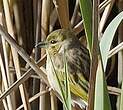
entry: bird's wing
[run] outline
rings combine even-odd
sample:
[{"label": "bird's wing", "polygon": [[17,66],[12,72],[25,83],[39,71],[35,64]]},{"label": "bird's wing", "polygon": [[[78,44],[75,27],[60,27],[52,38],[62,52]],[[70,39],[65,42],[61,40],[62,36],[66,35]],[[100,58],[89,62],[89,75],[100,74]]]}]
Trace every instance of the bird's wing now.
[{"label": "bird's wing", "polygon": [[[90,59],[88,50],[85,47],[81,46],[79,47],[77,47],[69,49],[66,53],[67,60],[68,64],[68,70],[71,77],[70,79],[73,79],[69,82],[73,82],[69,84],[71,85],[70,86],[71,92],[80,97],[87,102],[88,97],[87,93],[88,95],[88,81],[85,79],[88,79],[90,70]],[[74,81],[76,83],[73,83]]]},{"label": "bird's wing", "polygon": [[78,47],[75,47],[70,49],[66,52],[66,56],[68,60],[67,59],[68,63],[68,68],[71,74],[74,73],[79,73],[83,74],[83,76],[87,79],[89,79],[90,69],[90,58],[88,50],[84,47],[82,46]]},{"label": "bird's wing", "polygon": [[70,89],[73,94],[80,97],[80,98],[86,102],[88,101],[88,93],[77,84],[70,83]]},{"label": "bird's wing", "polygon": [[[84,83],[87,83],[86,80],[81,77],[81,80],[83,81],[80,81],[82,85],[82,87],[79,83],[75,82],[75,81],[73,77],[74,76],[70,74],[69,77],[69,82],[71,94],[73,94],[77,97],[79,97],[87,103],[88,99],[88,93],[86,89],[85,88],[86,84]],[[60,80],[62,84],[62,87],[64,87],[64,82],[63,84],[65,77],[64,79],[64,74],[66,73],[62,72],[56,72],[60,75],[58,75]]]}]

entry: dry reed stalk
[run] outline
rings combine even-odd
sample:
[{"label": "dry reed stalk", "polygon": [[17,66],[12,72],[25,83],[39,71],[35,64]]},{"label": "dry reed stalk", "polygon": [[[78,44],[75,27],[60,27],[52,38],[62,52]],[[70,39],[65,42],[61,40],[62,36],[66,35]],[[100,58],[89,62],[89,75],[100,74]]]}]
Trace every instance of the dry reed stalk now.
[{"label": "dry reed stalk", "polygon": [[[117,64],[118,68],[118,85],[119,85],[123,84],[122,81],[123,83],[123,67],[122,69],[123,65],[123,50],[121,51],[119,51],[118,54],[118,66]],[[123,24],[121,23],[118,29],[118,43],[121,43],[119,44],[120,46],[123,42]],[[117,99],[117,105],[119,105],[117,108],[121,110],[122,110],[121,104],[122,106],[122,99],[120,95]],[[118,8],[119,12],[122,12],[123,10],[123,1],[121,0],[119,0],[118,3]],[[123,46],[118,47],[120,48]],[[122,86],[121,88],[123,89]]]},{"label": "dry reed stalk", "polygon": [[[37,21],[38,17],[37,19],[38,15],[37,16],[38,12],[37,9],[38,5],[38,1],[41,1],[39,0],[33,0],[33,16],[34,28],[34,36],[36,36],[36,31]],[[40,9],[40,11],[41,11],[41,10]]]},{"label": "dry reed stalk", "polygon": [[69,14],[68,0],[53,0],[53,2],[57,11],[59,20],[60,23],[62,28],[69,28],[70,27]]},{"label": "dry reed stalk", "polygon": [[[80,21],[78,24],[73,27],[73,29],[76,34],[76,35],[80,33],[84,28],[83,25],[83,21]],[[102,12],[106,7],[108,5],[111,3],[111,0],[106,0],[100,4],[99,7],[99,13],[103,13]]]},{"label": "dry reed stalk", "polygon": [[[117,64],[118,70],[118,79],[117,77],[118,82],[118,86],[121,85],[121,86],[120,86],[122,90],[123,88],[122,89],[123,84],[122,86],[123,83],[123,67],[122,69],[123,65],[123,51],[119,51],[118,54],[118,66]],[[118,36],[118,40],[119,46],[123,41],[123,26],[122,22],[119,26],[118,31],[118,35],[117,38]],[[122,106],[121,108],[122,104],[122,97],[121,94],[118,98],[117,96],[117,109],[122,110]],[[118,3],[118,9],[119,13],[123,11],[123,1],[121,0],[119,0]],[[119,48],[121,48],[120,46]]]},{"label": "dry reed stalk", "polygon": [[[51,0],[43,0],[42,2],[42,6],[41,21],[41,41],[44,41],[49,33],[50,18],[51,8],[51,4],[52,4]],[[41,95],[40,100],[39,109],[42,110],[49,110],[50,108],[50,95],[48,94],[46,94],[42,96]],[[46,90],[46,86],[48,85],[44,84],[44,83],[41,79],[40,82],[40,92],[41,92]],[[43,49],[41,49],[41,56],[40,54],[41,58],[45,53],[45,50]]]},{"label": "dry reed stalk", "polygon": [[[3,99],[13,91],[21,84],[29,78],[33,72],[34,72],[32,68],[30,68],[26,73],[22,75],[19,79],[12,84],[0,97],[0,101],[1,100]],[[38,67],[39,66],[43,66],[46,60],[46,54],[43,58],[42,56],[42,59],[37,62]],[[44,74],[46,74],[45,72]]]},{"label": "dry reed stalk", "polygon": [[[9,86],[8,83],[7,76],[6,78],[5,70],[3,62],[1,52],[0,55],[0,61],[1,67],[0,65],[1,70],[3,83],[5,90],[7,90]],[[11,97],[9,94],[6,98],[7,98],[7,102],[9,110],[13,110],[12,102]],[[10,108],[9,109],[9,107],[10,107]]]},{"label": "dry reed stalk", "polygon": [[94,110],[94,99],[95,87],[96,75],[98,64],[98,52],[99,48],[98,43],[98,18],[99,12],[98,10],[99,0],[93,0],[93,8],[92,23],[92,38],[93,36],[92,47],[91,51],[92,53],[92,58],[90,70],[90,75],[89,82],[90,86],[88,94],[89,94],[88,105],[88,110]]},{"label": "dry reed stalk", "polygon": [[[118,52],[118,83],[120,84],[120,83],[122,83],[123,80],[123,68],[122,67],[123,67],[123,50],[122,49],[123,49],[123,24],[121,23],[118,29],[118,43],[120,44],[116,46],[114,49],[114,52]],[[123,1],[121,0],[118,2],[118,9],[119,9],[119,12],[122,12],[123,11]],[[122,51],[121,51],[122,50]],[[118,51],[119,51],[119,52]]]},{"label": "dry reed stalk", "polygon": [[54,91],[50,91],[51,101],[51,110],[58,110],[57,103],[57,99],[54,93],[52,92]]},{"label": "dry reed stalk", "polygon": [[[1,60],[2,81],[3,80],[3,84],[4,84],[5,90],[7,90],[8,87],[9,87],[10,84],[10,77],[8,73],[8,68],[7,67],[8,65],[7,65],[7,62],[8,62],[7,55],[6,54],[5,44],[4,41],[5,41],[4,38],[1,38],[3,44],[4,43],[3,45],[3,52],[5,56],[5,67],[6,67],[6,72],[7,72],[7,78],[6,75],[5,75],[6,73],[5,73],[5,69],[3,64],[3,61],[2,61],[2,55],[1,54],[2,52],[0,53],[1,59],[0,60]],[[10,95],[7,97],[7,103],[8,104],[7,107],[4,108],[7,109],[8,107],[10,107],[10,110],[12,110],[13,107],[12,107],[12,100],[11,100],[11,96]],[[0,16],[1,18],[0,18],[0,23],[2,25],[2,16],[3,15],[1,11],[1,16]],[[1,8],[3,4],[1,4]],[[2,2],[2,1],[1,1]],[[2,10],[1,10],[2,11]],[[12,94],[11,94],[12,95]],[[5,102],[5,101],[4,102]]]},{"label": "dry reed stalk", "polygon": [[[15,39],[14,31],[13,27],[12,20],[9,7],[9,1],[5,0],[3,0],[3,4],[5,13],[6,21],[8,31],[13,37]],[[18,56],[18,52],[17,54],[16,49],[11,46],[11,48],[13,59],[16,72],[17,79],[18,78],[21,76],[19,61]],[[19,86],[20,91],[21,95],[22,101],[24,105],[25,110],[30,110],[30,108],[31,110],[30,105],[28,101],[28,97],[26,91],[26,89],[23,84]]]},{"label": "dry reed stalk", "polygon": [[32,75],[29,77],[40,79],[40,77],[36,75]]},{"label": "dry reed stalk", "polygon": [[83,24],[83,20],[81,21],[75,26],[74,27],[73,29],[76,34],[76,35],[81,32],[84,28]]},{"label": "dry reed stalk", "polygon": [[[23,13],[23,1],[18,0],[14,0],[16,1],[13,1],[13,4],[11,9],[13,12],[15,23],[15,29],[16,31],[18,44],[20,45],[25,49],[26,49],[27,41],[26,43],[27,38],[26,37],[26,33],[27,29],[25,27],[25,23],[23,15],[24,11]],[[20,65],[23,66],[23,62],[20,58]]]},{"label": "dry reed stalk", "polygon": [[[5,63],[5,67],[6,73],[5,73],[7,78],[8,86],[9,87],[12,83],[11,79],[9,78],[11,77],[9,73],[11,73],[9,71],[8,62],[8,58],[7,54],[6,45],[5,46],[6,43],[4,38],[2,37],[3,50]],[[4,99],[3,104],[6,105],[6,101]],[[4,108],[6,109],[5,105]],[[11,95],[13,95],[12,93]]]},{"label": "dry reed stalk", "polygon": [[[37,17],[35,18],[37,18],[36,22],[37,20],[36,25],[36,29],[35,27],[36,31],[36,39],[35,44],[37,45],[41,40],[41,36],[40,38],[41,34],[41,2],[42,4],[41,0],[38,0],[37,11]],[[41,53],[40,49],[41,48],[35,47],[35,61],[37,62],[41,57]]]},{"label": "dry reed stalk", "polygon": [[3,51],[4,55],[5,65],[6,73],[9,86],[12,84],[11,77],[10,79],[11,75],[10,77],[9,67],[9,63],[8,60],[9,62],[8,57],[7,53],[8,55],[7,51],[6,42],[4,38],[2,37]]},{"label": "dry reed stalk", "polygon": [[58,18],[56,10],[56,8],[54,8],[51,13],[50,18],[50,25],[49,29],[50,27],[49,32],[52,32],[55,24]]},{"label": "dry reed stalk", "polygon": [[[28,99],[29,101],[28,96],[25,85],[24,84],[24,83],[19,86],[19,87],[21,95],[22,101],[24,105],[24,109],[27,110],[31,110],[30,103],[29,105]],[[18,80],[21,76],[21,72],[20,69],[19,60],[17,56],[16,58],[14,57],[15,70],[16,72],[17,78]],[[13,51],[14,55],[18,56],[17,52],[14,52]]]},{"label": "dry reed stalk", "polygon": [[122,42],[115,47],[109,51],[108,59],[109,58],[110,58],[114,55],[123,50],[123,42]]},{"label": "dry reed stalk", "polygon": [[121,89],[115,87],[109,86],[107,86],[109,93],[115,95],[119,96],[121,93]]},{"label": "dry reed stalk", "polygon": [[103,13],[102,12],[105,8],[105,6],[106,8],[108,4],[109,5],[112,0],[107,0],[103,1],[99,6],[99,10],[100,8],[99,13]]},{"label": "dry reed stalk", "polygon": [[[4,110],[2,109],[9,110],[8,107],[7,103],[5,99],[3,99],[2,102],[0,105],[1,109]],[[2,91],[0,89],[0,94],[2,94]],[[1,104],[5,107],[3,108]]]},{"label": "dry reed stalk", "polygon": [[[31,53],[30,58],[34,58],[35,56],[35,49],[33,49]],[[28,69],[30,68],[28,67],[30,67],[28,63],[26,63],[25,68]]]},{"label": "dry reed stalk", "polygon": [[71,26],[72,28],[75,24],[76,19],[78,14],[79,4],[79,0],[76,0],[74,11],[71,19]]},{"label": "dry reed stalk", "polygon": [[[0,106],[2,109],[8,110],[8,106],[6,100],[4,98],[0,104]],[[3,84],[1,70],[0,72],[0,94],[2,94],[2,90]],[[2,0],[1,0],[0,3],[0,23],[2,26],[2,2],[1,4]],[[2,49],[2,38],[0,38],[0,50]],[[0,53],[2,54],[4,52],[0,51]],[[2,60],[2,59],[1,58],[1,60]],[[2,107],[2,105],[3,105],[3,106]],[[3,108],[3,107],[4,107],[5,108]]]},{"label": "dry reed stalk", "polygon": [[[33,7],[34,13],[34,27],[35,41],[35,45],[37,45],[41,40],[41,36],[40,38],[41,34],[41,12],[42,8],[41,10],[42,5],[41,7],[42,1],[41,0],[32,1],[34,2],[34,9]],[[32,86],[32,87],[30,91],[32,95],[34,95],[40,91],[40,79],[34,78],[33,77]],[[41,57],[41,53],[40,48],[36,48],[38,47],[34,48],[34,56],[36,63]],[[36,101],[32,103],[32,109],[38,110],[39,106],[38,108],[39,104],[39,100],[36,100]]]},{"label": "dry reed stalk", "polygon": [[43,0],[42,5],[42,10],[41,23],[41,39],[44,40],[46,39],[46,37],[49,33],[49,28],[50,20],[51,6],[51,2],[52,4],[51,0]]},{"label": "dry reed stalk", "polygon": [[[34,101],[41,96],[44,95],[50,91],[48,90],[44,91],[43,91],[34,95],[34,96],[29,99],[29,101],[30,103]],[[16,110],[19,110],[23,108],[23,105],[19,106]]]}]

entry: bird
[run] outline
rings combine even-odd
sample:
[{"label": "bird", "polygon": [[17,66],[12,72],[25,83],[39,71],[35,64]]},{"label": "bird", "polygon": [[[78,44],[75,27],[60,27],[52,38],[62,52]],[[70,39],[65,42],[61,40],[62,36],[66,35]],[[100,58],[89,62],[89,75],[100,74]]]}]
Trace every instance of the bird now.
[{"label": "bird", "polygon": [[60,93],[60,90],[56,80],[56,75],[57,75],[60,82],[61,82],[62,86],[64,86],[63,82],[64,80],[64,73],[65,75],[64,69],[65,61],[67,65],[67,69],[69,80],[70,89],[73,102],[78,103],[76,102],[80,102],[79,104],[81,107],[81,101],[82,103],[82,107],[85,106],[83,107],[87,106],[88,96],[88,89],[89,85],[88,82],[90,71],[90,59],[89,50],[83,45],[82,44],[76,36],[72,29],[57,29],[49,34],[46,39],[46,41],[41,42],[37,44],[37,47],[41,47],[39,48],[45,47],[46,49],[47,59],[46,64],[46,68],[48,80],[52,88],[59,93]]}]

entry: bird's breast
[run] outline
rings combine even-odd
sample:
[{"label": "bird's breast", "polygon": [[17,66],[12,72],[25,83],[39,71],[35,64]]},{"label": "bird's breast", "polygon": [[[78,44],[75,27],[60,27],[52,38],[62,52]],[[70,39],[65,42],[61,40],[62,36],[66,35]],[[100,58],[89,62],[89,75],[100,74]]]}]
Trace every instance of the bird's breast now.
[{"label": "bird's breast", "polygon": [[54,71],[55,67],[55,66],[51,60],[54,60],[51,58],[50,57],[48,54],[47,57],[46,68],[48,80],[52,88],[58,92],[59,92],[59,88],[57,84],[56,78],[54,77],[56,77],[54,72],[55,70]]}]

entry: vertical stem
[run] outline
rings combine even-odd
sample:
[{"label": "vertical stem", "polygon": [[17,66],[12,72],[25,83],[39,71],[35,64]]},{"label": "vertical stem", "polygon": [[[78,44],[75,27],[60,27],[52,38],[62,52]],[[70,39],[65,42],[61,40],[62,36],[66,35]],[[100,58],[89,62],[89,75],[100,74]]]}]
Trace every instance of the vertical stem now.
[{"label": "vertical stem", "polygon": [[89,91],[89,95],[88,106],[88,110],[94,110],[94,100],[95,88],[96,74],[98,63],[98,0],[93,0],[93,9],[92,24],[92,34],[93,38],[92,51],[92,57],[91,68],[91,72],[89,82],[90,86]]},{"label": "vertical stem", "polygon": [[[40,42],[41,36],[40,38],[41,34],[41,25],[40,27],[41,23],[41,4],[42,0],[37,0],[37,3],[35,0],[36,3],[34,4],[38,7],[34,7],[36,8],[35,11],[36,15],[35,13],[36,16],[33,18],[35,18],[34,21],[36,26],[37,27],[33,29],[37,29],[34,31],[36,32],[35,35],[36,39],[35,40],[35,44],[38,44]],[[35,78],[33,78],[33,82],[32,95],[34,95],[40,91],[40,80]],[[35,59],[36,63],[40,58],[41,56],[41,52],[40,49],[36,47],[35,50]],[[39,105],[39,100],[36,100],[36,101],[32,103],[32,109],[38,110],[39,108],[38,103]]]},{"label": "vertical stem", "polygon": [[[15,104],[12,103],[12,99],[10,98],[13,98],[9,95],[7,98],[8,108],[11,110],[15,109],[14,108],[14,106],[13,105]],[[3,3],[4,11],[7,15],[9,10],[8,4],[7,6],[6,3],[7,5],[7,0],[3,0]],[[7,82],[6,84],[5,91],[9,86],[9,84]],[[8,82],[8,79],[5,80]],[[5,5],[6,5],[6,6],[5,7]],[[9,20],[9,19],[8,18],[8,20]],[[11,30],[11,29],[10,28],[10,30]],[[10,77],[9,76],[9,78],[10,78]],[[10,80],[9,79],[9,81],[10,81]],[[4,86],[5,86],[5,85],[4,84]]]},{"label": "vertical stem", "polygon": [[77,17],[79,6],[79,0],[76,0],[76,2],[73,14],[71,20],[71,26],[74,27],[76,19],[77,19]]},{"label": "vertical stem", "polygon": [[[5,70],[2,57],[1,52],[0,55],[0,62],[1,66],[0,67],[2,75],[2,78],[5,90],[9,89],[8,88],[8,82],[7,78],[5,74]],[[5,98],[7,98],[7,102],[9,110],[14,110],[12,107],[12,103],[11,96],[9,95]]]},{"label": "vertical stem", "polygon": [[[4,106],[4,108],[5,110],[8,110],[8,106],[7,103],[5,99],[2,100],[2,102],[0,102],[0,106],[3,109],[3,106]],[[2,74],[0,73],[0,95],[2,94],[3,81],[2,80],[4,79],[2,78]],[[0,38],[0,54],[4,53],[4,52],[1,52],[1,49],[2,49],[2,44],[3,44],[2,40],[5,38],[2,39],[2,38]],[[0,23],[1,25],[4,24],[2,23],[2,12],[1,11],[2,11],[2,9],[0,9]],[[7,63],[8,60],[4,62]],[[1,6],[0,8],[2,8],[2,5]],[[10,82],[9,80],[8,82]],[[3,104],[3,106],[1,106]],[[5,50],[3,49],[3,50]],[[1,1],[2,2],[2,1]],[[1,4],[2,4],[2,3]],[[0,37],[1,37],[1,36]],[[5,40],[4,40],[5,41]],[[1,59],[2,60],[2,59]]]},{"label": "vertical stem", "polygon": [[[3,109],[3,106],[4,106],[4,108],[5,110],[9,110],[8,106],[7,106],[7,103],[5,99],[2,100],[2,102],[0,102],[0,107],[1,107],[1,109]],[[0,95],[3,92],[0,90]],[[2,106],[2,104],[4,105]],[[1,89],[1,88],[0,88]]]},{"label": "vertical stem", "polygon": [[58,109],[57,104],[57,98],[52,91],[50,91],[51,101],[51,110],[57,110]]},{"label": "vertical stem", "polygon": [[[49,30],[50,18],[51,6],[51,2],[52,4],[51,0],[43,0],[42,2],[42,6],[41,21],[41,40],[44,41],[45,40],[47,35],[49,34]],[[38,109],[43,110],[49,110],[50,108],[50,99],[49,101],[50,95],[48,94],[46,94],[40,97],[40,105],[39,103],[40,108]],[[40,86],[40,91],[44,91],[46,89],[46,85],[41,79]],[[41,51],[41,55],[42,57],[45,53],[45,50],[42,49]]]},{"label": "vertical stem", "polygon": [[[119,85],[121,85],[123,78],[123,67],[122,69],[123,63],[123,51],[119,51],[118,54],[118,65],[121,65],[119,66],[118,67],[118,81]],[[119,43],[123,42],[123,35],[122,37],[123,33],[123,24],[121,24],[118,29],[118,43]],[[118,4],[119,11],[121,12],[123,9],[123,1],[121,0],[120,0]]]},{"label": "vertical stem", "polygon": [[[9,2],[8,0],[3,0],[3,4],[5,13],[7,28],[10,35],[11,34],[14,39],[15,39],[14,31],[14,27],[13,27],[11,15],[10,11]],[[18,54],[16,50],[16,49],[11,46],[12,54],[15,68],[16,72],[17,79],[18,78],[21,76],[20,66],[19,63]],[[30,109],[30,104],[29,104],[27,95],[26,90],[26,89],[23,84],[19,86],[20,93],[21,95],[22,101],[24,105],[25,110],[30,110],[31,108]],[[12,109],[13,110],[16,108],[12,108],[15,106],[11,106],[11,109],[10,110]]]},{"label": "vertical stem", "polygon": [[[122,88],[121,88],[123,91],[123,67],[122,69],[123,65],[123,51],[119,51],[118,54],[118,85],[120,86],[122,83]],[[123,24],[121,24],[118,29],[118,43],[119,43],[123,42],[123,35],[122,37],[123,33]],[[118,110],[122,110],[123,108],[122,106],[123,102],[123,96],[121,95],[122,96],[118,96],[118,102],[117,100],[118,105],[117,103],[118,107],[117,105],[118,109]],[[118,3],[118,8],[120,12],[123,10],[123,1],[121,0],[119,0]]]},{"label": "vertical stem", "polygon": [[43,0],[42,3],[42,10],[41,23],[41,32],[42,36],[41,34],[42,40],[45,40],[46,37],[49,33],[49,26],[50,18],[50,14],[51,10],[50,12],[51,6],[51,0]]},{"label": "vertical stem", "polygon": [[58,13],[59,20],[62,28],[68,28],[70,26],[69,19],[69,13],[68,0],[53,0],[53,2]]},{"label": "vertical stem", "polygon": [[[37,3],[38,7],[37,5],[38,8],[37,9],[38,13],[37,11],[37,16],[36,29],[36,43],[37,45],[40,41],[41,39],[40,35],[41,37],[41,25],[40,27],[41,21],[41,0],[38,0],[38,5]],[[39,60],[41,56],[41,52],[39,48],[36,47],[35,50],[35,60],[38,61]]]}]

